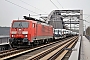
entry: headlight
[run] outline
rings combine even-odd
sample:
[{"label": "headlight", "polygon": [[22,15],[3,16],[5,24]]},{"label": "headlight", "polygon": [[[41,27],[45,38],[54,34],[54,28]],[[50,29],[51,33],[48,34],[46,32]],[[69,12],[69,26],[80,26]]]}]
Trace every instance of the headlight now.
[{"label": "headlight", "polygon": [[14,35],[11,36],[14,37]]},{"label": "headlight", "polygon": [[22,34],[28,34],[28,31],[22,31]]},{"label": "headlight", "polygon": [[27,35],[24,36],[27,37]]},{"label": "headlight", "polygon": [[14,31],[11,31],[11,34],[16,34],[18,32]]}]

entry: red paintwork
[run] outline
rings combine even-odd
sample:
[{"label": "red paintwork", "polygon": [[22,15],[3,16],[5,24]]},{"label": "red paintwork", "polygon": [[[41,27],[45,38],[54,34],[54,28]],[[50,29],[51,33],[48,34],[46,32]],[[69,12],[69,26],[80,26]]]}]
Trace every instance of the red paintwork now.
[{"label": "red paintwork", "polygon": [[[12,25],[13,23],[13,22],[20,21],[28,21],[29,23],[29,27],[27,28],[21,28],[20,32],[19,29],[20,28],[12,28],[12,27],[11,25],[10,32],[10,38],[21,38],[25,38],[25,35],[21,33],[23,32],[21,31],[28,31],[28,32],[27,36],[29,37],[27,37],[30,42],[32,42],[32,38],[36,36],[53,36],[53,27],[51,26],[45,26],[44,24],[44,30],[42,24],[38,24],[37,21],[29,20],[13,20]],[[11,34],[12,31],[17,31],[17,33],[16,34]],[[33,26],[33,22],[35,25],[35,29]],[[11,36],[13,35],[13,37]],[[19,32],[19,33],[18,34],[18,32]]]}]

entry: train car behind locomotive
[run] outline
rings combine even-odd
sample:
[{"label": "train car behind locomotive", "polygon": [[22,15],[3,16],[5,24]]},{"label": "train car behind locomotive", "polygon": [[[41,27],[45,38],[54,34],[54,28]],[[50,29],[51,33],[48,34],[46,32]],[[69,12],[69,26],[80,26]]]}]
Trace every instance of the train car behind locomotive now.
[{"label": "train car behind locomotive", "polygon": [[55,39],[59,39],[66,38],[66,29],[54,29],[54,35]]},{"label": "train car behind locomotive", "polygon": [[48,41],[53,39],[53,27],[50,25],[46,24],[46,23],[33,18],[24,16],[25,20],[13,20],[12,25],[10,29],[10,37],[9,41],[12,46],[26,46],[36,43],[40,43],[44,42],[44,43]]}]

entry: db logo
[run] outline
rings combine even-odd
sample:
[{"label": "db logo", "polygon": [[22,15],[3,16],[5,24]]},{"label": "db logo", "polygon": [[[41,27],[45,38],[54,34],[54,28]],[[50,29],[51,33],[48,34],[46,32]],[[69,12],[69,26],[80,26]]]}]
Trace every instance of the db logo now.
[{"label": "db logo", "polygon": [[18,31],[18,34],[21,34],[21,31]]}]

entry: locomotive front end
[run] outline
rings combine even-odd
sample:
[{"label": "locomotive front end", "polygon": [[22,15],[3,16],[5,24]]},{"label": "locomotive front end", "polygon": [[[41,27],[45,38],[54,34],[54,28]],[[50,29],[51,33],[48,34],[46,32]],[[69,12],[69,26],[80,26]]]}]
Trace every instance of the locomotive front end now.
[{"label": "locomotive front end", "polygon": [[29,39],[31,38],[28,38],[29,34],[28,32],[29,26],[29,22],[28,21],[18,20],[17,21],[13,21],[12,24],[10,31],[10,39],[9,40],[10,44],[14,46],[15,44],[15,46],[22,45],[28,45]]}]

